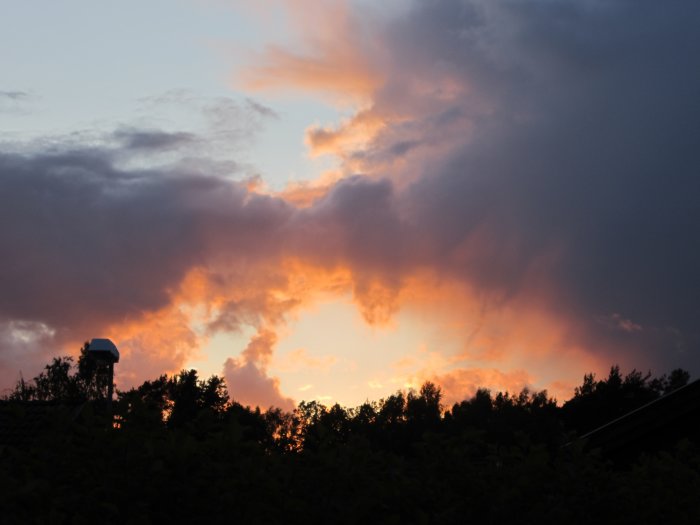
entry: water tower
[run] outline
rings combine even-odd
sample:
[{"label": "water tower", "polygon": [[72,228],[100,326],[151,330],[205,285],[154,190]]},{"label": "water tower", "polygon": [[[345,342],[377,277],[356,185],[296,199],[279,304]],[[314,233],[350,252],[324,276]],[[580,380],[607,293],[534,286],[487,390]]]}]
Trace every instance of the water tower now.
[{"label": "water tower", "polygon": [[119,362],[119,352],[116,346],[110,339],[100,338],[96,338],[91,340],[88,346],[87,353],[88,358],[94,363],[95,369],[95,380],[97,389],[101,398],[106,398],[108,403],[111,404],[113,392],[114,374],[114,364]]}]

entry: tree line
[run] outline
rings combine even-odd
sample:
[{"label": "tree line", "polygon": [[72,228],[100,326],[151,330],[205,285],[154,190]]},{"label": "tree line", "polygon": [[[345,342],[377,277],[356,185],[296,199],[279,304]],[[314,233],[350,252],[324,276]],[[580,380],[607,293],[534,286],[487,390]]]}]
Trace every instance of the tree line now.
[{"label": "tree line", "polygon": [[272,407],[267,410],[244,406],[229,398],[225,382],[219,377],[200,378],[194,369],[161,376],[129,390],[119,391],[109,413],[97,395],[99,379],[89,365],[85,346],[78,360],[58,356],[32,381],[21,380],[4,400],[5,408],[33,403],[82,405],[80,415],[69,426],[53,426],[28,447],[9,447],[2,451],[0,502],[19,523],[53,515],[52,522],[158,523],[175,516],[197,522],[217,516],[263,523],[284,523],[302,518],[308,523],[335,521],[339,523],[452,523],[479,520],[487,523],[534,522],[652,522],[661,515],[678,524],[700,515],[700,457],[693,442],[680,442],[675,448],[640,457],[621,466],[576,442],[576,437],[688,383],[690,375],[681,369],[659,377],[633,370],[625,375],[614,365],[603,379],[587,373],[571,399],[560,405],[544,391],[496,392],[480,389],[468,399],[445,407],[440,386],[427,382],[418,390],[399,391],[387,397],[352,408],[304,400],[291,413]]}]

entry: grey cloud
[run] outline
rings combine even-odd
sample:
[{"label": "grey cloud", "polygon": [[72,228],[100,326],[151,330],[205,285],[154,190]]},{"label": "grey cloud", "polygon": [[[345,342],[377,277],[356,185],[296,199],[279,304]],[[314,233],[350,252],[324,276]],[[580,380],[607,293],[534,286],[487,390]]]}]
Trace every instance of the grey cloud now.
[{"label": "grey cloud", "polygon": [[0,90],[0,112],[7,114],[12,114],[19,115],[24,114],[29,106],[29,103],[34,99],[34,95],[28,91],[14,90]]},{"label": "grey cloud", "polygon": [[144,152],[151,150],[165,148],[169,151],[190,146],[192,150],[196,150],[198,157],[213,158],[230,158],[233,152],[239,153],[240,146],[255,140],[256,134],[262,130],[266,120],[279,117],[274,110],[250,98],[240,100],[230,97],[206,97],[185,89],[174,89],[164,93],[139,99],[141,112],[147,117],[147,121],[169,119],[183,111],[190,114],[190,119],[198,124],[196,131],[180,130],[176,132],[166,132],[162,130],[139,127],[127,127],[117,131],[114,138],[123,141],[124,146],[131,145],[133,150]]},{"label": "grey cloud", "polygon": [[[700,208],[696,203],[700,190],[700,150],[696,144],[700,129],[700,70],[695,63],[700,50],[700,5],[689,0],[664,5],[654,2],[494,2],[448,0],[417,4],[377,33],[392,60],[382,63],[388,81],[374,94],[372,110],[376,115],[401,115],[388,123],[366,148],[353,154],[352,161],[361,161],[374,179],[351,178],[337,184],[328,195],[294,217],[296,230],[314,233],[299,238],[300,243],[319,243],[299,250],[324,265],[350,263],[359,278],[387,278],[400,288],[403,274],[422,267],[469,284],[494,305],[516,300],[543,307],[568,326],[569,339],[609,360],[665,369],[678,365],[700,371],[700,244]],[[641,330],[628,330],[599,320],[616,316]],[[403,156],[398,169],[386,160]]]},{"label": "grey cloud", "polygon": [[17,101],[24,100],[30,98],[30,94],[26,91],[12,90],[0,90],[0,98],[4,98],[13,101]]},{"label": "grey cloud", "polygon": [[246,103],[248,107],[263,117],[270,118],[278,119],[280,118],[279,114],[275,110],[256,101],[250,98],[246,98]]},{"label": "grey cloud", "polygon": [[288,211],[285,205],[267,197],[249,195],[243,185],[226,179],[194,173],[157,170],[120,170],[113,165],[111,151],[96,149],[29,156],[0,154],[0,222],[11,226],[0,229],[0,259],[4,262],[0,278],[0,318],[10,320],[30,320],[44,323],[60,332],[87,333],[110,322],[160,308],[168,303],[170,290],[179,283],[187,271],[199,265],[205,266],[217,255],[241,250],[249,257],[271,256],[273,252],[261,241],[274,238],[275,223],[285,220]]},{"label": "grey cloud", "polygon": [[127,149],[142,150],[170,150],[198,142],[198,138],[195,134],[186,132],[166,132],[157,130],[125,129],[121,129],[113,133],[114,138],[119,142],[121,146]]},{"label": "grey cloud", "polygon": [[[415,223],[432,249],[446,256],[445,268],[488,291],[514,296],[525,286],[532,264],[550,249],[561,256],[548,270],[547,281],[554,289],[551,307],[579,323],[579,338],[603,352],[636,352],[640,363],[700,368],[700,279],[696,270],[700,262],[700,209],[696,203],[700,190],[700,152],[694,140],[700,133],[700,71],[694,63],[700,49],[700,5],[689,1],[666,4],[624,1],[611,4],[596,2],[442,2],[421,5],[390,28],[388,44],[398,55],[397,59],[411,75],[429,75],[439,60],[470,89],[462,102],[462,113],[472,116],[473,137],[456,143],[447,159],[422,158],[425,175],[402,196],[404,206],[416,209]],[[450,250],[477,230],[488,232],[489,244],[476,248],[468,260],[450,262]],[[618,314],[650,329],[607,333],[595,319]],[[381,109],[408,102],[393,94],[402,88],[391,81],[377,97]],[[427,117],[421,120],[430,139],[455,140]],[[435,99],[431,114],[439,115],[448,105]],[[677,351],[680,336],[683,352]]]},{"label": "grey cloud", "polygon": [[[615,361],[628,357],[631,366],[684,367],[700,372],[700,206],[700,147],[700,70],[695,63],[700,53],[700,4],[693,1],[666,3],[638,1],[564,3],[538,0],[529,3],[462,1],[420,3],[387,26],[380,36],[394,60],[386,65],[389,82],[373,97],[376,112],[407,117],[386,127],[363,153],[367,166],[401,154],[401,172],[390,167],[373,178],[357,176],[342,180],[309,208],[297,209],[278,198],[251,193],[240,183],[190,168],[138,170],[114,167],[115,151],[98,148],[19,155],[0,154],[0,224],[12,226],[0,229],[0,323],[36,323],[61,333],[90,333],[89,328],[164,306],[171,291],[191,268],[247,268],[260,279],[261,300],[232,297],[210,328],[235,328],[242,322],[259,322],[258,309],[265,309],[265,274],[287,255],[324,268],[351,267],[359,295],[377,279],[395,290],[414,269],[427,269],[445,278],[460,280],[497,302],[531,298],[567,323],[574,342]],[[249,380],[274,401],[281,399],[276,384],[254,363],[231,360],[225,374]],[[239,114],[240,106],[224,101],[208,108],[214,126],[222,129]],[[447,96],[445,89],[426,94],[424,86],[438,86],[443,77],[465,89],[456,96]]]},{"label": "grey cloud", "polygon": [[199,97],[192,91],[180,88],[178,89],[172,89],[160,94],[141,97],[137,100],[146,108],[151,109],[160,106],[185,105],[194,105]]}]

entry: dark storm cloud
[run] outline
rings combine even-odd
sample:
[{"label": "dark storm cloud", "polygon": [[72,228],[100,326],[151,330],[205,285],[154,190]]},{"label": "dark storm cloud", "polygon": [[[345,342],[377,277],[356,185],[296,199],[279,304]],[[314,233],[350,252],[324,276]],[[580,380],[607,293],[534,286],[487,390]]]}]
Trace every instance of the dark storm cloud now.
[{"label": "dark storm cloud", "polygon": [[285,216],[285,206],[266,197],[249,196],[242,184],[193,172],[178,172],[119,170],[111,163],[111,152],[96,149],[29,156],[0,155],[0,222],[7,226],[0,230],[0,259],[4,262],[0,278],[0,318],[39,321],[57,329],[84,329],[164,306],[169,300],[168,292],[194,266],[207,263],[215,252],[229,250],[228,238],[236,238],[236,247],[253,256],[263,247],[255,248],[257,236],[269,235],[268,227]]},{"label": "dark storm cloud", "polygon": [[[250,193],[245,185],[206,173],[205,168],[136,170],[115,167],[120,148],[0,154],[0,322],[16,340],[26,333],[93,333],[90,328],[163,307],[171,300],[170,293],[192,268],[248,268],[261,295],[224,298],[223,314],[210,328],[235,328],[267,308],[268,271],[287,256],[322,269],[350,268],[358,299],[372,305],[375,282],[394,292],[416,271],[430,271],[444,279],[465,283],[496,305],[511,302],[543,309],[565,326],[572,342],[613,362],[625,359],[633,366],[684,366],[700,372],[700,146],[700,67],[700,3],[688,1],[536,2],[439,1],[419,4],[388,23],[379,36],[392,60],[381,64],[387,81],[373,95],[371,112],[388,121],[366,147],[350,156],[374,175],[342,179],[307,208],[298,209],[279,198]],[[251,377],[269,393],[278,393],[277,387],[254,362],[231,360],[226,373]],[[178,138],[154,131],[151,137],[122,136],[122,146],[158,148],[177,144]],[[223,130],[240,115],[240,106],[225,101],[207,108],[212,121]]]},{"label": "dark storm cloud", "polygon": [[[353,179],[341,183],[302,215],[307,231],[322,224],[331,237],[310,253],[351,262],[359,275],[390,276],[399,287],[403,276],[421,267],[466,283],[496,307],[515,302],[545,309],[565,327],[570,341],[610,360],[661,368],[681,365],[700,370],[700,206],[696,205],[700,189],[700,72],[696,58],[700,53],[700,4],[691,0],[666,4],[650,1],[445,1],[417,2],[372,34],[383,51],[348,64],[366,63],[368,71],[382,71],[383,83],[371,94],[371,104],[337,130],[315,129],[308,135],[313,143],[342,137],[358,121],[383,121],[375,136],[352,152],[340,152],[350,169],[369,172],[377,183]],[[296,78],[302,71],[280,73],[272,56],[270,78]],[[366,238],[352,234],[356,228],[366,232]]]},{"label": "dark storm cloud", "polygon": [[[700,5],[695,2],[537,2],[434,2],[420,5],[390,29],[388,44],[397,54],[396,60],[413,76],[426,76],[437,63],[468,90],[460,104],[462,113],[472,115],[473,138],[453,147],[449,159],[429,159],[431,173],[420,179],[404,196],[404,205],[418,211],[415,220],[438,254],[445,254],[449,271],[459,273],[488,292],[497,291],[505,296],[518,294],[534,261],[549,249],[559,254],[558,262],[547,268],[553,310],[559,308],[579,325],[579,336],[594,349],[635,348],[641,362],[700,367],[700,207],[697,200],[700,193],[700,72],[696,58],[700,52]],[[475,230],[486,230],[490,242],[479,245],[466,261],[451,264],[448,253]],[[401,87],[391,80],[377,97],[379,106],[395,107]],[[599,320],[620,315],[641,328],[630,332]],[[454,140],[440,132],[445,126],[429,126],[430,118],[420,118],[428,137]],[[447,106],[436,100],[431,114],[436,115]]]}]

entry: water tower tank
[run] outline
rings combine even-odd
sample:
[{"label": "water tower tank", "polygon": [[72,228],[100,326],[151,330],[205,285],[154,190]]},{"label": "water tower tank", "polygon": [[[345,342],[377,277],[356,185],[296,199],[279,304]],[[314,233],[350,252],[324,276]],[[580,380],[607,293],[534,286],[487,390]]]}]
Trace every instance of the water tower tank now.
[{"label": "water tower tank", "polygon": [[119,352],[116,346],[110,339],[102,338],[95,338],[90,341],[87,350],[87,357],[94,363],[95,369],[95,376],[97,395],[102,398],[106,398],[110,411],[113,394],[114,380],[114,364],[119,362]]},{"label": "water tower tank", "polygon": [[115,363],[119,362],[119,352],[115,344],[110,339],[100,338],[95,338],[90,341],[88,348],[88,351],[91,357],[108,361]]}]

